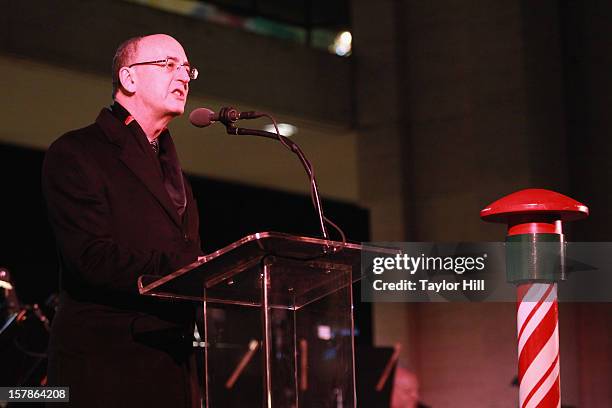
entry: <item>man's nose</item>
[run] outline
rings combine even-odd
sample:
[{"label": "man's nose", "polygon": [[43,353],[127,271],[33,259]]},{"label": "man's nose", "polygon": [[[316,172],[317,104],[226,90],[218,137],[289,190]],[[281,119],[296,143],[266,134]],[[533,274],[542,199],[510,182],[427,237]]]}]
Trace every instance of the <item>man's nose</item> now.
[{"label": "man's nose", "polygon": [[177,79],[183,82],[188,83],[189,83],[191,79],[189,75],[189,69],[191,69],[187,66],[179,66]]}]

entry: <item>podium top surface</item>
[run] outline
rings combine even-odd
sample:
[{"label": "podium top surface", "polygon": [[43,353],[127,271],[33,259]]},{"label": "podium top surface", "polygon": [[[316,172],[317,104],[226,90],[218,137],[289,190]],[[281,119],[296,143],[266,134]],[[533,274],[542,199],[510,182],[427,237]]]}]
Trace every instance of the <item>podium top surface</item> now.
[{"label": "podium top surface", "polygon": [[146,295],[195,300],[203,300],[205,288],[210,288],[258,265],[265,256],[272,256],[306,264],[324,264],[348,267],[359,271],[362,252],[376,253],[388,255],[398,254],[399,250],[358,244],[341,242],[274,232],[261,232],[247,236],[192,263],[168,275],[161,276],[142,275],[138,281],[138,288],[141,295]]}]

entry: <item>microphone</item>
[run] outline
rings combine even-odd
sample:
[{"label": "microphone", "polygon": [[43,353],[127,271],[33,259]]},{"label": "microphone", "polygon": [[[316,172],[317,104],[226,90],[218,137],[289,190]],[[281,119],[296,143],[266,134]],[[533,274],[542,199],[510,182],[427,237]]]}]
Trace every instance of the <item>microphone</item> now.
[{"label": "microphone", "polygon": [[253,119],[261,117],[266,114],[254,111],[240,112],[232,107],[224,107],[217,113],[210,109],[202,107],[204,108],[198,108],[192,111],[189,116],[189,119],[192,124],[197,127],[206,127],[218,121],[226,125],[226,126],[232,124],[241,119]]}]

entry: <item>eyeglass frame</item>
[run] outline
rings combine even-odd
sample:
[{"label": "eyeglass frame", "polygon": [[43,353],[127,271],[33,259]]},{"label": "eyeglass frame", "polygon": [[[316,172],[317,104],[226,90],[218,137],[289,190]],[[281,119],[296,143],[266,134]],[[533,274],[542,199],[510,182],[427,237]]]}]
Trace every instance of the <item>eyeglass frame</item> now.
[{"label": "eyeglass frame", "polygon": [[181,67],[186,67],[188,76],[189,76],[190,80],[196,80],[199,74],[197,68],[193,67],[188,63],[179,64],[178,58],[173,57],[169,57],[160,60],[140,62],[134,63],[128,66],[129,69],[135,66],[144,65],[156,65],[161,66],[161,64],[165,64],[162,66],[165,68],[169,68],[169,62],[174,62],[177,66],[176,70],[178,71]]}]

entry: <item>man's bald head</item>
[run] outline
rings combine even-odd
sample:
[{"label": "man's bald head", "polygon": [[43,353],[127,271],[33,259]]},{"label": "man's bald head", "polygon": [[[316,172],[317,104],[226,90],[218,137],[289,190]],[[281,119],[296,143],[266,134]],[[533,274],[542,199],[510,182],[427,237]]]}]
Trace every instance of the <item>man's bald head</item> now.
[{"label": "man's bald head", "polygon": [[156,34],[133,38],[123,43],[118,49],[114,64],[114,100],[122,105],[138,122],[148,134],[154,135],[175,117],[183,114],[189,91],[189,82],[197,75],[197,71],[191,67],[182,45],[174,38],[165,34]]},{"label": "man's bald head", "polygon": [[393,387],[391,408],[413,408],[417,407],[419,398],[419,382],[416,374],[399,365],[396,370]]},{"label": "man's bald head", "polygon": [[137,55],[138,47],[139,42],[145,37],[139,36],[128,39],[121,44],[120,44],[115,53],[112,64],[112,94],[114,98],[120,86],[119,71],[122,67],[129,65],[131,61],[134,61]]},{"label": "man's bald head", "polygon": [[114,99],[121,85],[120,72],[121,68],[128,66],[134,63],[139,59],[147,57],[140,54],[149,54],[161,48],[179,46],[183,52],[182,47],[175,38],[166,34],[152,34],[152,35],[132,37],[120,44],[115,53],[112,64],[112,94]]}]

